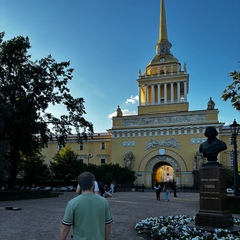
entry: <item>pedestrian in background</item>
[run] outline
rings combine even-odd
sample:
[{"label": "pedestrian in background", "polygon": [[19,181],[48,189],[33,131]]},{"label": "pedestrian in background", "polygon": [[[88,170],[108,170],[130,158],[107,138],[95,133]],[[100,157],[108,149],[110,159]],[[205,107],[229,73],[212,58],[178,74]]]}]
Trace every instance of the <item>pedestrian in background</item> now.
[{"label": "pedestrian in background", "polygon": [[176,181],[173,179],[173,187],[174,197],[177,197],[176,192],[176,187],[177,189],[176,185]]},{"label": "pedestrian in background", "polygon": [[167,183],[164,183],[164,189],[165,201],[169,201],[169,191],[170,193],[169,183],[165,182]]},{"label": "pedestrian in background", "polygon": [[110,188],[109,193],[111,193],[111,194],[115,193],[115,189],[116,183],[114,180],[110,185]]},{"label": "pedestrian in background", "polygon": [[161,187],[160,183],[157,182],[159,181],[157,181],[154,187],[154,188],[156,192],[156,199],[160,201],[160,197]]}]

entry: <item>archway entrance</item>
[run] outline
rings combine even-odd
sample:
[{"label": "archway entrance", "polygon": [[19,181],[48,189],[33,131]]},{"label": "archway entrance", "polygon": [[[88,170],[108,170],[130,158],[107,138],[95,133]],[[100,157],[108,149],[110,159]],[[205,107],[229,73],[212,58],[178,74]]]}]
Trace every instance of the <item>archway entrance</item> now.
[{"label": "archway entrance", "polygon": [[157,181],[161,183],[166,182],[172,182],[174,178],[174,171],[173,167],[169,163],[165,161],[160,161],[162,162],[158,162],[153,166],[152,173],[152,186],[154,186],[156,182]]}]

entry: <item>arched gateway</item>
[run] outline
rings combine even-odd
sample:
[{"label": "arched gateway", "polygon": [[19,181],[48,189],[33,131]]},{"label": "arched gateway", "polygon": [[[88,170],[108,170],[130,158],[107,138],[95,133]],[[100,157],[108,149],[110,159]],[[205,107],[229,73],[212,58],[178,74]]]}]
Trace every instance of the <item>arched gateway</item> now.
[{"label": "arched gateway", "polygon": [[137,184],[143,184],[147,187],[152,187],[153,183],[156,179],[155,178],[157,169],[162,166],[164,165],[168,165],[173,168],[174,173],[177,178],[178,183],[180,184],[181,178],[181,172],[185,172],[187,169],[185,161],[184,161],[180,155],[173,151],[168,149],[161,148],[152,151],[145,155],[141,161],[137,172]]}]

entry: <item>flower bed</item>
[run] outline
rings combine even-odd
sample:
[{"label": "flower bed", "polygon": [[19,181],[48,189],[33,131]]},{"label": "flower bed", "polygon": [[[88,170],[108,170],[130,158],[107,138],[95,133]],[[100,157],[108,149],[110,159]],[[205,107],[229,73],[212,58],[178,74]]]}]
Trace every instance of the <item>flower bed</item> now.
[{"label": "flower bed", "polygon": [[[232,233],[226,229],[215,229],[215,232],[208,232],[204,230],[197,229],[193,227],[188,226],[189,223],[194,221],[196,217],[188,217],[184,215],[174,216],[162,217],[164,216],[157,217],[153,217],[147,218],[143,220],[136,224],[135,228],[139,234],[141,234],[151,239],[166,239],[171,240],[177,239],[190,240],[205,240],[222,239],[226,240],[230,239],[235,240],[240,240],[240,232]],[[240,219],[234,219],[234,224],[240,225]]]}]

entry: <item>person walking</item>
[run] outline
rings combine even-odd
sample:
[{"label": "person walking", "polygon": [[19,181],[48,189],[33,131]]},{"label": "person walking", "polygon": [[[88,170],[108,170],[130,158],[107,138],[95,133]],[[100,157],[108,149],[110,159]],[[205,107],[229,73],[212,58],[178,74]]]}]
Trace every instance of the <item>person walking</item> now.
[{"label": "person walking", "polygon": [[160,202],[160,197],[161,187],[160,183],[156,182],[155,186],[154,187],[154,188],[156,192],[156,200],[159,200]]},{"label": "person walking", "polygon": [[167,182],[166,184],[165,182],[164,187],[165,201],[169,201],[169,192],[170,192],[169,188],[169,184]]},{"label": "person walking", "polygon": [[112,183],[111,181],[109,193],[114,194],[115,193],[115,189],[116,183],[114,180]]},{"label": "person walking", "polygon": [[94,175],[89,172],[84,172],[78,176],[78,183],[82,190],[82,194],[70,200],[67,204],[62,222],[62,227],[60,233],[60,240],[66,240],[71,227],[73,227],[73,239],[104,240],[108,240],[110,235],[111,225],[113,220],[110,207],[108,201],[104,198],[93,192],[94,184]]},{"label": "person walking", "polygon": [[176,182],[173,178],[173,187],[174,197],[177,197],[176,193],[177,187],[176,186]]}]

